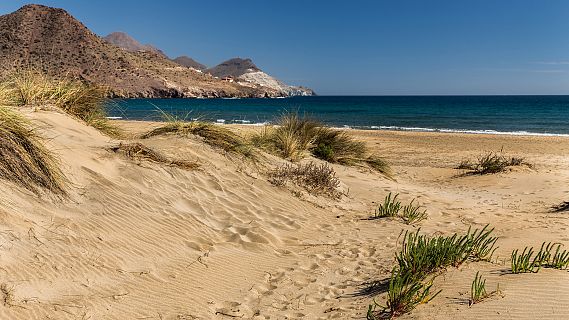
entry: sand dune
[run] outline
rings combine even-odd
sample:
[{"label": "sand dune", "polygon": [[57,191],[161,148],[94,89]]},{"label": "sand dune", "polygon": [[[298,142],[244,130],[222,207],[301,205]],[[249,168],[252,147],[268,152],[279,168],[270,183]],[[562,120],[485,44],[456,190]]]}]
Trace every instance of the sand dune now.
[{"label": "sand dune", "polygon": [[[508,274],[511,249],[540,245],[544,241],[557,241],[569,246],[568,213],[549,213],[549,207],[569,199],[569,138],[527,137],[395,132],[352,131],[393,164],[396,181],[366,170],[333,165],[348,194],[339,201],[295,194],[286,189],[269,184],[262,168],[284,161],[267,155],[260,167],[214,149],[197,139],[166,136],[143,140],[146,145],[172,158],[194,161],[201,165],[193,171],[141,160],[131,160],[106,150],[117,142],[59,112],[22,110],[33,121],[56,154],[69,181],[69,198],[60,199],[47,194],[40,197],[0,179],[0,267],[0,283],[4,297],[0,309],[0,319],[231,319],[362,319],[372,298],[366,290],[366,283],[388,278],[401,231],[415,229],[395,220],[365,220],[388,192],[398,192],[404,202],[415,198],[426,206],[430,218],[420,224],[422,232],[429,234],[460,232],[490,223],[499,237],[496,263],[469,263],[458,269],[450,269],[434,283],[444,292],[428,304],[420,306],[402,319],[537,319],[569,319],[569,272],[547,269],[535,274]],[[523,156],[535,166],[497,175],[456,177],[460,172],[452,168],[463,158],[503,148],[510,153]],[[468,303],[470,284],[477,270],[488,279],[489,290],[499,285],[502,293],[469,308]],[[117,122],[134,134],[147,130],[152,124],[140,122]]]}]

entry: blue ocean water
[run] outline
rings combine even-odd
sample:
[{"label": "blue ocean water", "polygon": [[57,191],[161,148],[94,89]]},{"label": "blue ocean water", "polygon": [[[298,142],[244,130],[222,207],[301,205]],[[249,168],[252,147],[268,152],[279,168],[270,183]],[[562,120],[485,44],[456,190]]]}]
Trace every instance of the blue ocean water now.
[{"label": "blue ocean water", "polygon": [[482,133],[553,135],[569,135],[569,96],[318,96],[314,97],[298,97],[279,99],[139,99],[113,100],[108,106],[109,116],[133,120],[161,120],[160,110],[188,120],[194,118],[227,123],[240,123],[257,124],[270,122],[284,112],[295,111],[319,120],[331,126],[364,129],[372,129]]}]

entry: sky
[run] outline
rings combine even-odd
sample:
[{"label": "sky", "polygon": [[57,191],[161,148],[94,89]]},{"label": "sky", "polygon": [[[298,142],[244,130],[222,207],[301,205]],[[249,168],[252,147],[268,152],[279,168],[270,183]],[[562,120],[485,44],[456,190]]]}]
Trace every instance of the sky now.
[{"label": "sky", "polygon": [[[163,0],[159,1],[105,0],[90,1],[68,0],[36,0],[41,4],[63,8],[100,36],[115,31],[124,31],[143,43],[149,43],[161,49],[171,57],[187,55],[210,67],[233,57],[249,57],[264,71],[288,83],[312,87],[319,95],[458,95],[481,94],[569,94],[569,0],[388,0],[355,0],[337,1],[333,0],[273,1],[264,0],[220,1]],[[0,15],[14,11],[30,1],[4,0],[0,2]]]}]

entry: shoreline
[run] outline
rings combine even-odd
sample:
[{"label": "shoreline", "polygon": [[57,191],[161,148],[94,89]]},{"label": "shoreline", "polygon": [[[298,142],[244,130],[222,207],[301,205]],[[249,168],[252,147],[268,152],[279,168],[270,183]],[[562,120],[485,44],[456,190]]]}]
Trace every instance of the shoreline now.
[{"label": "shoreline", "polygon": [[[421,133],[446,134],[472,135],[481,136],[501,136],[505,137],[509,136],[514,137],[540,137],[563,138],[569,138],[569,133],[540,133],[524,131],[511,131],[481,130],[459,129],[449,129],[443,128],[439,129],[425,128],[401,127],[395,126],[369,126],[371,127],[350,126],[344,125],[346,126],[330,126],[331,128],[341,130],[371,132],[381,132],[394,133],[398,132]],[[272,124],[268,122],[254,123],[229,123],[214,121],[204,121],[221,125],[250,128],[256,128]],[[148,123],[157,124],[164,121],[144,120],[136,120],[124,119],[120,117],[108,117],[108,120],[122,122]]]}]

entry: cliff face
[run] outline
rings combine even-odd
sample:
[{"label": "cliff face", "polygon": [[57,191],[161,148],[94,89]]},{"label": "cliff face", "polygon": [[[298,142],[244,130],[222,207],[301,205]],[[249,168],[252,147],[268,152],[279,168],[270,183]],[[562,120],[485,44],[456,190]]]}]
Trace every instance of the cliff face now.
[{"label": "cliff face", "polygon": [[153,51],[139,51],[131,52],[118,47],[104,40],[90,31],[80,22],[63,10],[39,5],[27,5],[13,13],[0,16],[0,77],[22,68],[36,68],[57,77],[75,77],[90,83],[108,87],[111,96],[116,97],[275,97],[281,95],[278,91],[258,85],[243,85],[233,82],[228,82],[190,68],[184,67],[164,57],[161,53]]},{"label": "cliff face", "polygon": [[314,91],[307,88],[288,85],[266,73],[256,66],[251,59],[233,58],[205,71],[216,77],[222,78],[231,77],[239,82],[244,82],[260,86],[265,88],[269,88],[278,92],[283,96],[310,96],[315,95]]}]

